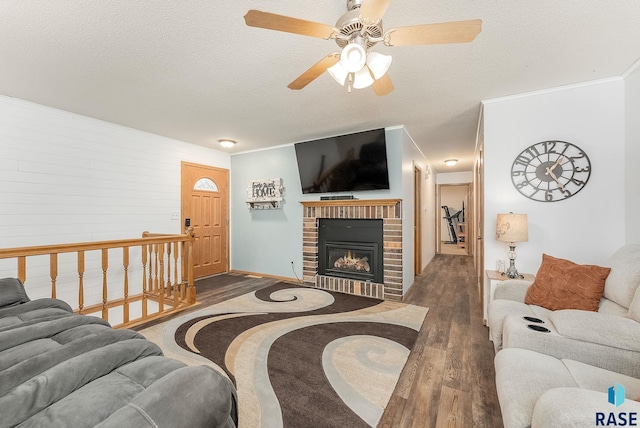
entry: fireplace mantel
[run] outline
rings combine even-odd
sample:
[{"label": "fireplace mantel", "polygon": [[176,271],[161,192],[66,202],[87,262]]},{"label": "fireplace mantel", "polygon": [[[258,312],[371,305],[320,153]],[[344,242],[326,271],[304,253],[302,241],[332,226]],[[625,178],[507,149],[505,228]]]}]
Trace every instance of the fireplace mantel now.
[{"label": "fireplace mantel", "polygon": [[312,207],[335,206],[394,206],[401,202],[401,199],[366,199],[362,200],[358,199],[346,199],[342,200],[331,200],[309,201],[299,201],[305,207]]},{"label": "fireplace mantel", "polygon": [[[319,288],[384,299],[401,301],[403,296],[402,277],[402,199],[338,199],[340,200],[300,201],[303,206],[303,280],[306,284]],[[318,274],[318,222],[319,218],[348,219],[383,219],[383,254],[384,278],[382,283],[363,281],[326,276]]]}]

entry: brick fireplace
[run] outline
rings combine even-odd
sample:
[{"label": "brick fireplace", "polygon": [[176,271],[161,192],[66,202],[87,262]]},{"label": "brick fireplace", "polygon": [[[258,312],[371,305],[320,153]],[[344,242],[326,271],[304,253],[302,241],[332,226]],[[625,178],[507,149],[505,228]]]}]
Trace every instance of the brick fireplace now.
[{"label": "brick fireplace", "polygon": [[[390,300],[401,301],[403,296],[402,281],[402,216],[400,199],[380,199],[378,200],[349,200],[305,201],[301,202],[304,210],[303,217],[303,281],[308,285],[318,288]],[[330,275],[322,275],[318,273],[320,261],[319,256],[319,229],[320,219],[380,219],[382,223],[382,264],[383,270],[381,282]]]}]

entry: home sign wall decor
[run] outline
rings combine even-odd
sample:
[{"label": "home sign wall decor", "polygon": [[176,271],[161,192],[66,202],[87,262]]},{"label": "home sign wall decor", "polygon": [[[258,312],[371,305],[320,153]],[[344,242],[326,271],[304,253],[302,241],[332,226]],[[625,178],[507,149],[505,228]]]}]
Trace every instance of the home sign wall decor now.
[{"label": "home sign wall decor", "polygon": [[282,180],[281,178],[274,178],[272,179],[267,179],[251,180],[247,189],[247,198],[246,202],[249,209],[258,209],[262,210],[269,209],[276,209],[281,208],[283,191]]}]

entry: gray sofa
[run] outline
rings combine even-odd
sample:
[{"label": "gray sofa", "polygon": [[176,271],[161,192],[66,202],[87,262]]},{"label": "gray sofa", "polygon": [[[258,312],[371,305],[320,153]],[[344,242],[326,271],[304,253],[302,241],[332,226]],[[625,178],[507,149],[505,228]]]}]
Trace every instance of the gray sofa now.
[{"label": "gray sofa", "polygon": [[[640,245],[625,245],[601,265],[611,267],[611,271],[605,282],[604,292],[597,312],[578,310],[563,310],[551,311],[539,306],[524,304],[524,298],[530,282],[515,280],[505,281],[496,288],[494,298],[488,308],[488,323],[496,351],[506,348],[524,348],[550,355],[562,359],[571,359],[640,379]],[[531,325],[543,327],[549,332],[532,330]],[[536,317],[542,322],[531,322],[523,317]]]},{"label": "gray sofa", "polygon": [[135,331],[112,329],[107,322],[99,318],[73,314],[71,309],[65,302],[54,299],[29,300],[22,285],[16,278],[0,279],[0,427],[141,427],[235,427],[237,423],[236,391],[228,378],[206,366],[188,367],[183,363],[163,357],[159,348]]}]

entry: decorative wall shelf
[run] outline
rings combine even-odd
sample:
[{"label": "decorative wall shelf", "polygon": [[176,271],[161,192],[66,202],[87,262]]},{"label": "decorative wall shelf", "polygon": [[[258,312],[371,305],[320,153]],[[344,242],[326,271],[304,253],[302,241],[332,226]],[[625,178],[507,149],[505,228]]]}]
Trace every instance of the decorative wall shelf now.
[{"label": "decorative wall shelf", "polygon": [[277,209],[281,208],[283,191],[282,180],[281,178],[275,178],[271,179],[267,179],[251,180],[247,188],[247,197],[246,202],[249,209],[265,210],[272,209]]}]

